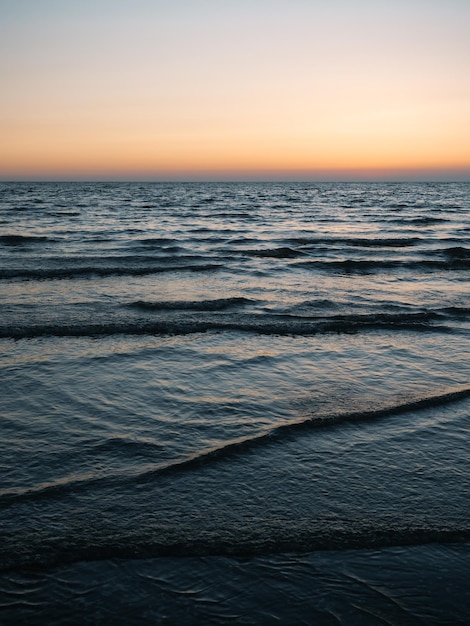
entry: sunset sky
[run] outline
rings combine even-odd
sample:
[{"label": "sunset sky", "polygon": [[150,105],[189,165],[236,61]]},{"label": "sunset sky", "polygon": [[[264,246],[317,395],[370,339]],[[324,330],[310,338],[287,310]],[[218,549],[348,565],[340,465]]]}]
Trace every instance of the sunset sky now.
[{"label": "sunset sky", "polygon": [[312,180],[385,179],[470,180],[470,0],[201,0],[0,0],[0,179],[69,180],[216,180],[247,179]]}]

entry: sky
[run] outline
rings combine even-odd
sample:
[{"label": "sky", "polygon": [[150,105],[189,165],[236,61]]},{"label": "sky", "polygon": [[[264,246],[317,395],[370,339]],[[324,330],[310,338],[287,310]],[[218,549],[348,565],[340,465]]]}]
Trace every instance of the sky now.
[{"label": "sky", "polygon": [[0,180],[470,180],[470,0],[144,0],[0,0]]}]

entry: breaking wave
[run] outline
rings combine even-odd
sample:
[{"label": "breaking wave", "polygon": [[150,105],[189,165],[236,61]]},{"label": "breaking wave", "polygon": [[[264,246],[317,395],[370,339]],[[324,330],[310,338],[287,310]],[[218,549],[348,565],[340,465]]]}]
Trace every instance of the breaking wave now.
[{"label": "breaking wave", "polygon": [[136,559],[173,556],[181,557],[222,555],[236,557],[293,552],[308,552],[324,550],[360,549],[402,545],[421,545],[429,543],[462,543],[470,540],[470,530],[463,520],[452,521],[417,515],[398,519],[393,517],[345,518],[300,516],[295,520],[252,518],[236,523],[210,516],[210,520],[186,524],[182,521],[170,524],[164,521],[143,524],[137,528],[126,528],[97,526],[86,529],[71,526],[67,534],[59,536],[47,528],[31,533],[26,532],[20,537],[6,537],[0,550],[1,570],[21,569],[40,570],[76,562],[121,559]]},{"label": "breaking wave", "polygon": [[[279,335],[304,336],[329,333],[348,334],[377,330],[393,331],[398,330],[412,330],[416,332],[447,332],[451,329],[444,324],[445,320],[454,317],[462,317],[466,315],[463,309],[448,310],[444,312],[430,311],[390,314],[385,313],[340,315],[317,317],[232,312],[222,313],[249,304],[253,301],[243,298],[230,298],[210,301],[160,302],[134,302],[129,306],[148,313],[148,317],[135,319],[114,319],[111,313],[107,318],[90,316],[90,321],[80,321],[75,323],[67,319],[62,323],[35,324],[30,322],[23,324],[16,322],[3,324],[0,328],[0,337],[16,339],[39,337],[43,336],[74,337],[125,335],[181,335],[211,331],[222,332],[244,332],[268,335]],[[204,312],[204,315],[195,315],[191,312]]]},{"label": "breaking wave", "polygon": [[0,279],[37,279],[44,280],[63,279],[86,278],[116,276],[138,276],[170,272],[197,272],[214,271],[220,269],[221,265],[217,263],[202,263],[198,264],[190,263],[171,263],[159,265],[113,266],[83,266],[67,267],[45,268],[22,268],[0,269]]},{"label": "breaking wave", "polygon": [[130,304],[129,307],[150,311],[170,311],[174,310],[203,311],[220,311],[237,307],[240,307],[254,303],[255,301],[242,297],[233,297],[231,298],[223,298],[212,300],[188,301],[137,301]]},{"label": "breaking wave", "polygon": [[[158,476],[196,469],[215,462],[224,460],[263,445],[283,442],[289,437],[302,432],[329,427],[335,427],[345,423],[355,423],[375,420],[433,408],[464,400],[470,397],[470,388],[459,388],[438,395],[419,398],[402,403],[369,410],[311,415],[298,421],[288,422],[262,430],[257,435],[243,437],[229,441],[220,446],[209,448],[173,461],[147,465],[143,471],[114,473],[107,476],[83,475],[72,478],[65,478],[37,486],[20,489],[11,489],[0,491],[0,502],[5,506],[26,500],[55,497],[82,488],[87,489],[101,485],[108,486],[124,482],[141,483],[152,481]],[[109,445],[128,445],[114,440]],[[131,445],[140,446],[137,441]],[[146,448],[150,445],[145,441]]]},{"label": "breaking wave", "polygon": [[7,246],[13,247],[20,246],[26,246],[34,244],[38,244],[53,241],[55,239],[45,236],[21,235],[12,234],[10,235],[0,235],[0,244]]}]

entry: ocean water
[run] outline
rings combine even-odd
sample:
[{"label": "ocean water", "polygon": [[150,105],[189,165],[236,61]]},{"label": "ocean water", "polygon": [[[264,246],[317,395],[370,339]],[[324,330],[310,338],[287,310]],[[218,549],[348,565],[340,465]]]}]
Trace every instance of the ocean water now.
[{"label": "ocean water", "polygon": [[470,356],[470,183],[280,184],[4,183],[0,185],[0,624],[470,624]]}]

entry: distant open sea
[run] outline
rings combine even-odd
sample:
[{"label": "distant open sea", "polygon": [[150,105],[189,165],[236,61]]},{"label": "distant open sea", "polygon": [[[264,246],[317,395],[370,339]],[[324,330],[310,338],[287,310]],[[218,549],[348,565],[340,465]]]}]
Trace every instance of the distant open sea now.
[{"label": "distant open sea", "polygon": [[288,624],[337,625],[470,624],[470,186],[466,183],[226,183],[1,183],[0,190],[0,621],[1,625],[112,624]]}]

